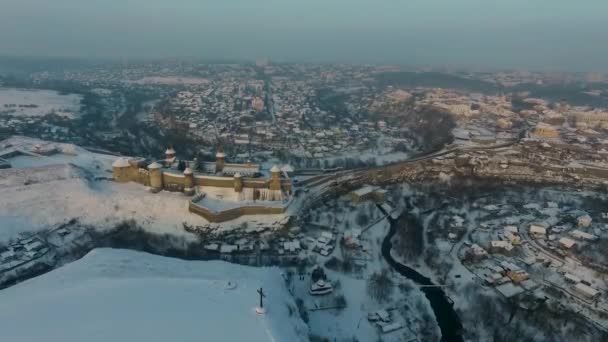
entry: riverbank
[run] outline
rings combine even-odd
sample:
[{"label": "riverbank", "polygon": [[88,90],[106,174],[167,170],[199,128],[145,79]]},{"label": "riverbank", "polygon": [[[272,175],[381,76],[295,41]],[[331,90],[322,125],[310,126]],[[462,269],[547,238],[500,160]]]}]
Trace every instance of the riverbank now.
[{"label": "riverbank", "polygon": [[[407,266],[396,261],[391,254],[392,244],[391,240],[397,231],[401,217],[393,220],[389,215],[387,218],[390,223],[390,228],[382,243],[382,254],[388,264],[396,271],[403,276],[414,281],[421,286],[421,290],[429,301],[434,313],[442,335],[441,341],[446,342],[460,342],[464,341],[462,337],[463,326],[458,315],[454,309],[452,303],[440,287],[435,287],[435,284],[430,279]],[[403,211],[402,216],[412,215],[409,211]]]}]

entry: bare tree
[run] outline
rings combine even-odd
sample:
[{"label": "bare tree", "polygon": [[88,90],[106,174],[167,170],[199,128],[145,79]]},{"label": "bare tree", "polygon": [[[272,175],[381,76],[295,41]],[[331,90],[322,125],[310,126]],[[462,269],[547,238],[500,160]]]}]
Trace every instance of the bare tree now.
[{"label": "bare tree", "polygon": [[394,285],[393,281],[390,277],[386,269],[378,273],[373,273],[368,280],[367,287],[367,291],[371,298],[375,299],[379,302],[383,302],[387,301],[392,294],[394,289]]}]

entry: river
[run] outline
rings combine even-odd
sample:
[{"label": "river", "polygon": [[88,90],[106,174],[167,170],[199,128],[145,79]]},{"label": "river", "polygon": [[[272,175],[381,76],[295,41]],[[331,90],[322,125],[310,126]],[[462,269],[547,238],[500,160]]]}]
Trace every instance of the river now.
[{"label": "river", "polygon": [[[446,342],[462,342],[462,324],[451,302],[440,287],[422,287],[420,288],[429,301],[433,310],[442,335],[441,341]],[[391,254],[392,243],[391,240],[399,227],[399,219],[392,219],[389,215],[390,229],[388,233],[385,237],[382,244],[382,253],[387,262],[395,271],[420,285],[429,286],[435,285],[431,280],[413,269],[396,261]],[[409,212],[405,211],[402,215],[411,215]]]}]

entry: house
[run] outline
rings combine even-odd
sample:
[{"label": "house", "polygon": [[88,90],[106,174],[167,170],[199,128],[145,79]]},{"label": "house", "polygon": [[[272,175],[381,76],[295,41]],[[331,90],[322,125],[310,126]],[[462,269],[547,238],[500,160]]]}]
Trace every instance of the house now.
[{"label": "house", "polygon": [[587,233],[579,230],[574,230],[570,232],[570,235],[574,237],[576,239],[581,240],[594,241],[598,239],[598,237],[592,234]]},{"label": "house", "polygon": [[321,233],[321,237],[322,237],[326,239],[330,242],[332,242],[334,239],[334,234],[330,232],[324,231],[322,232]]},{"label": "house", "polygon": [[370,186],[365,186],[350,193],[352,201],[355,203],[360,203],[367,200],[371,200],[380,203],[385,201],[386,194],[385,190]]},{"label": "house", "polygon": [[524,289],[521,287],[509,282],[498,286],[497,285],[496,290],[500,293],[506,298],[510,298],[524,292]]},{"label": "house", "polygon": [[564,276],[564,277],[566,281],[571,283],[576,284],[581,282],[581,279],[578,277],[574,275],[569,273],[565,273]]},{"label": "house", "polygon": [[44,242],[43,244],[40,240],[34,240],[24,245],[25,249],[29,252],[33,251],[37,251],[41,250],[44,246]]},{"label": "house", "polygon": [[573,248],[576,244],[576,241],[566,237],[564,237],[559,239],[559,243],[562,248],[569,249]]},{"label": "house", "polygon": [[203,248],[208,251],[212,251],[216,252],[219,251],[219,244],[215,243],[211,243],[211,244],[204,245]]},{"label": "house", "polygon": [[345,231],[344,236],[344,242],[346,246],[351,247],[359,247],[360,243],[359,238],[361,234],[361,229],[354,228],[356,229],[352,229]]},{"label": "house", "polygon": [[385,310],[380,310],[376,311],[376,314],[380,320],[387,323],[391,321],[390,314]]},{"label": "house", "polygon": [[386,334],[400,329],[404,327],[399,323],[395,323],[397,322],[393,323],[392,323],[384,325],[381,326],[382,333]]},{"label": "house", "polygon": [[294,240],[292,241],[287,241],[283,243],[283,247],[285,251],[287,251],[291,253],[296,253],[300,251],[301,250],[301,246],[299,241],[298,240]]},{"label": "house", "polygon": [[592,218],[587,214],[586,214],[577,218],[577,223],[579,228],[585,228],[590,226],[592,221]]},{"label": "house", "polygon": [[492,240],[490,245],[491,249],[494,253],[510,253],[513,249],[514,248],[512,244],[508,241],[494,240],[493,242]]},{"label": "house", "polygon": [[504,236],[511,244],[515,245],[517,245],[521,244],[521,238],[517,232],[506,231],[504,232]]},{"label": "house", "polygon": [[529,279],[529,275],[526,271],[519,269],[521,270],[512,271],[508,271],[506,276],[510,278],[513,283],[518,284]]},{"label": "house", "polygon": [[502,261],[500,264],[500,265],[506,272],[511,271],[518,271],[522,270],[520,267],[510,262],[506,261]]},{"label": "house", "polygon": [[13,250],[9,250],[2,253],[0,253],[0,262],[3,263],[13,261],[16,259],[16,255]]},{"label": "house", "polygon": [[582,283],[578,283],[574,286],[574,290],[578,293],[586,298],[591,300],[599,298],[600,294],[601,293],[597,290],[581,282]]},{"label": "house", "polygon": [[228,254],[238,250],[238,246],[237,245],[223,244],[222,244],[220,249],[220,253],[223,253]]},{"label": "house", "polygon": [[484,258],[487,257],[487,251],[478,245],[473,243],[467,252],[470,255],[476,260],[479,260]]},{"label": "house", "polygon": [[529,233],[535,238],[544,238],[546,235],[546,228],[542,226],[534,224],[532,224],[531,226],[530,224]]}]

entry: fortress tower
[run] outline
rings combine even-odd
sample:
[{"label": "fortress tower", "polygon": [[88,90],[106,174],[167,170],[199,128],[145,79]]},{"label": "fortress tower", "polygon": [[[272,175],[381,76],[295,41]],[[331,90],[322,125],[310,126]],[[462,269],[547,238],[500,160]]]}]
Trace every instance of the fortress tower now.
[{"label": "fortress tower", "polygon": [[184,183],[184,194],[190,196],[194,194],[194,177],[192,169],[188,166],[184,171],[183,173],[185,178]]},{"label": "fortress tower", "polygon": [[161,170],[162,166],[159,163],[155,162],[149,165],[148,166],[149,175],[150,181],[150,186],[153,192],[158,192],[162,190],[163,188],[162,172]]},{"label": "fortress tower", "polygon": [[270,190],[281,190],[280,169],[275,165],[270,169],[271,177],[269,187]]},{"label": "fortress tower", "polygon": [[112,169],[113,179],[117,182],[129,182],[131,179],[131,170],[132,166],[128,159],[121,157],[114,161],[112,165]]},{"label": "fortress tower", "polygon": [[216,172],[222,172],[224,168],[225,162],[225,153],[224,153],[222,148],[220,147],[217,152],[216,155]]},{"label": "fortress tower", "polygon": [[176,151],[171,147],[169,147],[165,152],[165,162],[169,163],[173,163],[176,159]]},{"label": "fortress tower", "polygon": [[234,190],[239,193],[242,192],[243,188],[243,183],[241,174],[238,172],[234,174]]}]

